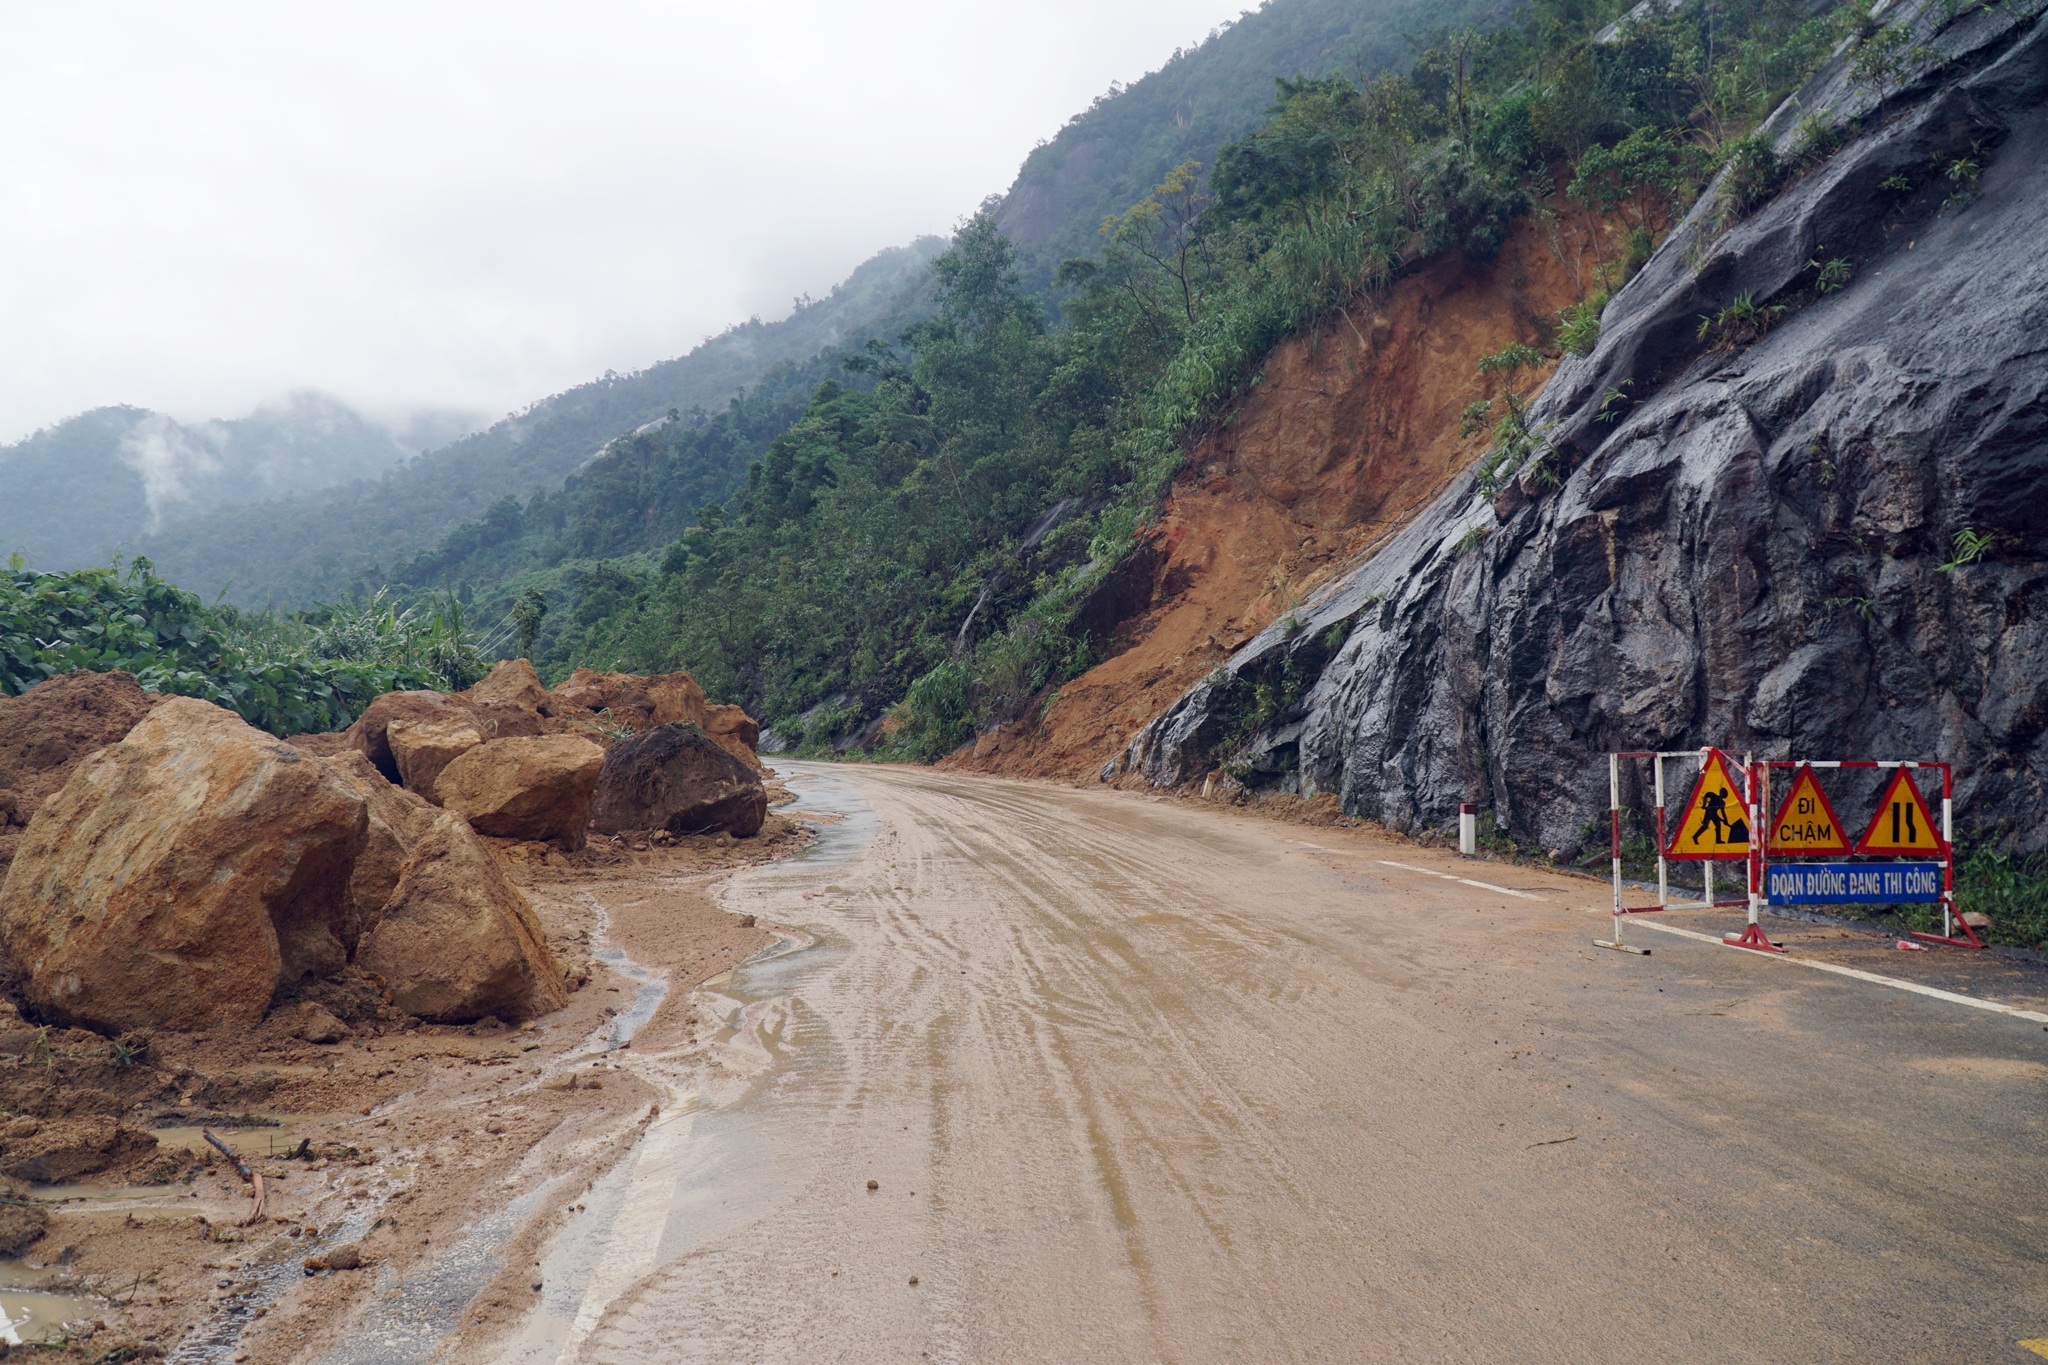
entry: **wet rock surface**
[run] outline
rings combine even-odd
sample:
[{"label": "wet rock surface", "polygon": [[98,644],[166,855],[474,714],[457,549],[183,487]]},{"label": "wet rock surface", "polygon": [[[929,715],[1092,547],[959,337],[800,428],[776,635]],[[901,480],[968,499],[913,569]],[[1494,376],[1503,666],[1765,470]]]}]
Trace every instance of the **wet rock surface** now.
[{"label": "wet rock surface", "polygon": [[[1450,826],[1461,801],[1480,800],[1518,842],[1568,854],[1605,835],[1606,751],[1720,744],[1774,756],[1947,758],[1956,762],[1959,832],[2032,850],[2048,840],[2048,395],[2048,270],[2038,240],[2048,208],[2048,35],[2037,4],[1946,18],[1938,5],[1921,9],[1914,66],[1882,93],[1855,85],[1839,61],[1766,126],[1790,157],[1801,116],[1832,113],[1851,134],[1846,143],[1739,222],[1713,189],[1606,311],[1599,347],[1564,363],[1530,411],[1546,455],[1495,490],[1468,473],[1384,548],[1254,640],[1145,729],[1110,769],[1178,785],[1225,766],[1249,785],[1339,794],[1346,809],[1407,830]],[[1739,300],[1784,311],[1759,339],[1733,334],[1710,321]],[[1976,188],[1959,196],[1942,168],[1974,152],[1984,163]],[[1814,261],[1849,261],[1848,287],[1821,294]],[[1957,563],[1962,531],[1991,538],[1987,554]]]},{"label": "wet rock surface", "polygon": [[331,769],[207,702],[173,697],[158,705],[125,739],[86,758],[31,822],[0,894],[0,934],[27,999],[49,1018],[117,1031],[141,1027],[197,1028],[254,1024],[281,987],[341,969],[350,953],[347,874],[367,835],[365,803]]},{"label": "wet rock surface", "polygon": [[606,755],[591,807],[591,827],[604,834],[661,829],[673,834],[696,834],[722,831],[748,838],[760,831],[767,812],[767,794],[758,774],[691,724],[668,724],[617,743]]}]

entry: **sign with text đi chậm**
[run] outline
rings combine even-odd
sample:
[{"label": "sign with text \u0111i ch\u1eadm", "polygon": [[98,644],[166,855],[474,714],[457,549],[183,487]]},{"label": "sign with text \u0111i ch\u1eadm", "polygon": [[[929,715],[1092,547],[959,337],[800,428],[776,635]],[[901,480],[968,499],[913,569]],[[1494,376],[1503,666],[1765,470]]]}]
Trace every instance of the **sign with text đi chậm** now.
[{"label": "sign with text \u0111i ch\u1eadm", "polygon": [[1789,863],[1768,866],[1765,890],[1767,903],[1774,905],[1887,904],[1938,901],[1942,894],[1942,866],[1933,862],[1898,862],[1890,863]]}]

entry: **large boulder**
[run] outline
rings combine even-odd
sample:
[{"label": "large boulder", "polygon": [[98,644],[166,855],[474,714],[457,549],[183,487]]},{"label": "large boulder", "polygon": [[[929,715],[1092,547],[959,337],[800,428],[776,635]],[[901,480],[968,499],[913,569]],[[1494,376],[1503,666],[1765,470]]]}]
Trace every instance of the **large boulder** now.
[{"label": "large boulder", "polygon": [[394,1006],[437,1022],[465,1022],[489,1015],[517,1022],[558,1008],[566,999],[560,970],[550,954],[529,903],[506,877],[497,859],[458,815],[441,812],[413,850],[392,898],[357,952],[357,966],[383,979]]},{"label": "large boulder", "polygon": [[450,714],[393,718],[385,731],[386,741],[404,789],[416,793],[431,793],[442,771],[457,757],[484,742],[484,736],[472,718]]},{"label": "large boulder", "polygon": [[254,1024],[280,988],[339,969],[350,955],[347,879],[368,832],[365,802],[333,770],[206,701],[170,697],[120,741],[86,758],[32,819],[0,894],[0,937],[31,1003],[50,1018],[116,1031],[138,1028],[198,1030]]},{"label": "large boulder", "polygon": [[[435,722],[457,725],[474,725],[473,709],[457,698],[435,691],[401,691],[383,694],[375,698],[346,733],[352,743],[389,782],[403,785],[404,778],[391,745],[389,731],[394,722],[422,723]],[[431,788],[420,794],[431,797]]]},{"label": "large boulder", "polygon": [[592,796],[606,757],[603,749],[592,741],[572,734],[492,740],[456,757],[441,773],[434,794],[441,806],[464,815],[478,832],[496,837],[556,841],[575,849],[583,846]]},{"label": "large boulder", "polygon": [[323,761],[364,800],[368,818],[365,844],[355,860],[348,881],[348,941],[357,942],[373,930],[395,890],[413,850],[434,824],[438,813],[423,797],[388,783],[360,752],[352,750]]},{"label": "large boulder", "polygon": [[125,737],[159,699],[143,692],[132,675],[125,672],[74,672],[46,680],[18,697],[0,697],[0,873],[2,877],[26,826],[44,799],[60,789],[79,760]]},{"label": "large boulder", "polygon": [[761,777],[693,725],[672,723],[619,742],[606,755],[591,808],[591,825],[602,833],[660,829],[681,835],[723,831],[749,838],[760,830],[768,808]]},{"label": "large boulder", "polygon": [[484,679],[461,694],[467,700],[480,706],[502,706],[539,715],[547,715],[551,698],[530,662],[524,659],[498,661]]},{"label": "large boulder", "polygon": [[579,668],[552,694],[554,714],[607,713],[612,723],[640,732],[678,723],[694,724],[720,746],[758,773],[759,731],[757,723],[738,706],[711,703],[688,673],[641,676]]}]

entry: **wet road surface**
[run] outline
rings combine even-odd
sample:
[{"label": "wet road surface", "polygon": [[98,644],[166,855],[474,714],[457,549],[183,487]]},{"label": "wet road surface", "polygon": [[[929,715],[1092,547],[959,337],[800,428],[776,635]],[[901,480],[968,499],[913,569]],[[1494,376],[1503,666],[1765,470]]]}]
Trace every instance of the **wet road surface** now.
[{"label": "wet road surface", "polygon": [[1364,832],[1290,826],[1203,807],[914,769],[788,765],[806,807],[842,816],[806,856],[738,875],[725,902],[815,940],[717,982],[708,1006],[731,1021],[721,1066],[647,1055],[636,1065],[673,1068],[663,1115],[548,1254],[548,1301],[506,1359],[606,1361],[2030,1361],[2019,1340],[2048,1337],[2048,1034],[2040,1025],[1660,934],[1648,959],[1600,951],[1602,885],[1418,850]]}]

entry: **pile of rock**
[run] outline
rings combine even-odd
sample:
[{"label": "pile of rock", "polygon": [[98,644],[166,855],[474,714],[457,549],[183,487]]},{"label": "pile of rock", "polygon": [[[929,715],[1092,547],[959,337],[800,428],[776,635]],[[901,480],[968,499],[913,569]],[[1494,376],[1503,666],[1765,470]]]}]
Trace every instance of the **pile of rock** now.
[{"label": "pile of rock", "polygon": [[528,901],[508,879],[485,837],[583,846],[586,830],[757,833],[767,810],[750,720],[736,707],[711,706],[687,675],[646,678],[583,671],[551,693],[525,661],[511,661],[464,694],[396,693],[378,699],[347,733],[279,741],[209,702],[148,696],[125,674],[72,674],[0,703],[0,857],[0,945],[20,996],[40,1018],[113,1032],[146,1027],[189,1031],[255,1024],[271,1007],[345,971],[368,976],[396,1009],[433,1021],[524,1020],[560,1006],[564,983]]}]

